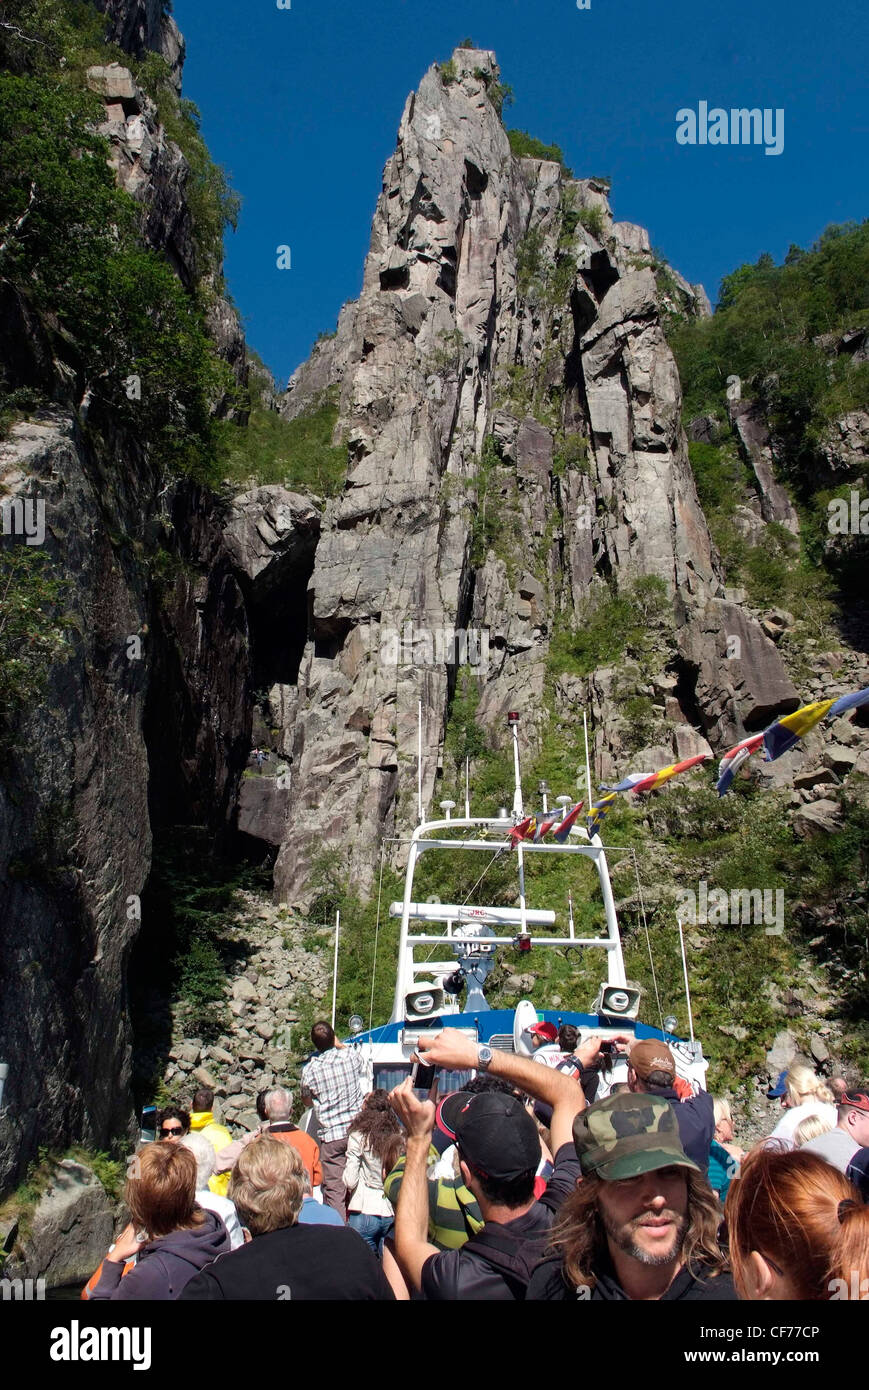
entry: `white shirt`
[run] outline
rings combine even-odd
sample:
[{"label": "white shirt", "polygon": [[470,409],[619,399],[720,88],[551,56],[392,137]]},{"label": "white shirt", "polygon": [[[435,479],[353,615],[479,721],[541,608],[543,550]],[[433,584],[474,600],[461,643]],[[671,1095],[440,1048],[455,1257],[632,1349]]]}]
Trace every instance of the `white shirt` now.
[{"label": "white shirt", "polygon": [[234,1203],[230,1199],[213,1193],[208,1189],[196,1190],[195,1197],[198,1205],[214,1212],[223,1220],[230,1238],[232,1251],[244,1243],[244,1238]]},{"label": "white shirt", "polygon": [[781,1141],[789,1149],[794,1148],[793,1133],[803,1119],[809,1116],[817,1115],[829,1121],[831,1127],[836,1127],[838,1120],[838,1112],[836,1106],[816,1100],[810,1100],[798,1106],[787,1109],[770,1135],[770,1139]]}]

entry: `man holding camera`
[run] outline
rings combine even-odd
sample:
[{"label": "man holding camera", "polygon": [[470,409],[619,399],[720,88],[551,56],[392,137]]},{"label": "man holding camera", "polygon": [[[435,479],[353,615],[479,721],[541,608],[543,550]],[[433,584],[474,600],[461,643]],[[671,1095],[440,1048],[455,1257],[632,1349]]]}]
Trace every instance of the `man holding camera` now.
[{"label": "man holding camera", "polygon": [[[552,1106],[551,1137],[556,1166],[541,1199],[534,1199],[534,1180],[540,1156],[540,1139],[533,1119],[520,1101],[502,1093],[458,1093],[445,1097],[437,1108],[433,1100],[419,1100],[410,1077],[391,1092],[391,1104],[407,1130],[407,1155],[394,1232],[396,1257],[408,1286],[435,1300],[523,1300],[532,1269],[541,1260],[556,1210],[573,1190],[580,1171],[572,1139],[573,1120],[587,1106],[581,1087],[573,1077],[518,1056],[475,1043],[457,1030],[446,1029],[433,1040],[420,1040],[420,1051],[426,1063],[453,1070],[473,1069],[502,1077],[532,1098]],[[440,1251],[427,1240],[429,1210],[426,1167],[436,1116],[440,1126],[455,1137],[463,1180],[476,1197],[484,1220],[483,1228],[458,1250]],[[586,1066],[600,1053],[600,1038],[591,1038],[578,1051]]]}]

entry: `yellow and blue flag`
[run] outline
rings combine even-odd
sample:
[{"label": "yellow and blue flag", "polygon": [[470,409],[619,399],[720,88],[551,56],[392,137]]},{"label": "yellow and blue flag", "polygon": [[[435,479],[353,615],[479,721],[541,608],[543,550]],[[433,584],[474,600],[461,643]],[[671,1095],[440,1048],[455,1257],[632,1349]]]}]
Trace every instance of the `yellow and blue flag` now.
[{"label": "yellow and blue flag", "polygon": [[834,698],[810,703],[776,721],[764,732],[763,739],[766,761],[774,761],[789,751],[819,723],[831,710],[837,702]]},{"label": "yellow and blue flag", "polygon": [[592,814],[587,819],[587,829],[590,840],[597,833],[605,817],[612,808],[617,799],[618,793],[614,790],[593,804],[591,810]]}]

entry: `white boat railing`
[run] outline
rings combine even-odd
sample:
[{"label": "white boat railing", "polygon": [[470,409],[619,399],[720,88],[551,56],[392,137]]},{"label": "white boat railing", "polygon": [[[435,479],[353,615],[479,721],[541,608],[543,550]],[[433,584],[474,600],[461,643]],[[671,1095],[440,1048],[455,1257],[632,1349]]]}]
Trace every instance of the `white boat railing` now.
[{"label": "white boat railing", "polygon": [[[508,837],[515,824],[513,818],[472,817],[448,818],[419,824],[410,837],[404,896],[400,908],[401,921],[395,993],[391,1023],[404,1019],[406,993],[413,987],[417,974],[432,967],[430,962],[414,963],[414,948],[463,941],[470,947],[488,946],[493,948],[516,945],[517,936],[498,937],[493,934],[476,939],[453,929],[454,921],[465,927],[484,923],[486,912],[506,914],[519,926],[519,935],[526,947],[571,946],[603,949],[606,953],[608,986],[625,987],[626,980],[621,941],[605,850],[598,836],[585,843],[546,844],[523,841],[515,851]],[[492,854],[517,852],[517,859],[525,854],[576,855],[592,860],[597,870],[608,934],[595,938],[576,938],[571,924],[568,933],[533,938],[527,930],[529,924],[539,925],[539,913],[527,908],[521,881],[519,909],[489,909],[466,905],[456,905],[454,918],[447,918],[445,932],[414,933],[410,927],[411,920],[420,920],[420,907],[438,908],[437,921],[446,906],[441,904],[419,904],[413,897],[414,877],[421,855],[428,850],[447,850],[453,852],[461,849]],[[440,838],[438,831],[478,831],[483,828],[503,835],[503,840],[475,838]],[[398,917],[399,904],[391,904],[390,914]]]}]

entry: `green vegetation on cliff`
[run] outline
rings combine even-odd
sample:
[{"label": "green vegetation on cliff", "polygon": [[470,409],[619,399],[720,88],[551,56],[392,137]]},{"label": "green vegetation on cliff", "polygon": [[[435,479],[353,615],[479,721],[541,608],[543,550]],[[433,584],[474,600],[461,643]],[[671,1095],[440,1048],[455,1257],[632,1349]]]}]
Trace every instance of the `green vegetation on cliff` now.
[{"label": "green vegetation on cliff", "polygon": [[780,267],[766,254],[754,265],[744,265],[722,281],[719,305],[714,316],[675,328],[670,339],[677,358],[687,415],[695,415],[722,402],[727,375],[736,374],[755,383],[787,443],[787,462],[796,480],[810,486],[810,476],[806,476],[822,425],[835,414],[869,403],[869,363],[854,368],[847,355],[831,359],[818,339],[866,325],[869,314],[869,222],[829,227],[808,252],[793,246]]},{"label": "green vegetation on cliff", "polygon": [[[159,465],[209,481],[214,477],[215,427],[211,405],[234,390],[229,368],[218,358],[204,323],[212,288],[184,289],[164,256],[146,248],[141,237],[142,207],[117,187],[109,161],[110,143],[93,131],[104,115],[103,102],[85,87],[88,64],[131,60],[101,40],[106,21],[89,4],[21,0],[9,9],[15,20],[0,35],[0,142],[5,175],[0,186],[0,279],[5,313],[24,325],[36,345],[15,364],[21,381],[0,375],[0,411],[22,409],[22,388],[31,390],[26,406],[60,395],[87,409],[87,427],[98,433],[108,424],[126,425]],[[196,137],[193,111],[179,107],[176,127],[193,169],[190,192],[196,236],[205,251],[203,271],[214,269],[223,228],[236,206]],[[51,359],[63,363],[64,387]]]},{"label": "green vegetation on cliff", "polygon": [[245,485],[253,481],[259,485],[280,483],[290,488],[326,497],[338,496],[343,487],[347,471],[347,445],[333,446],[332,439],[338,416],[337,388],[329,388],[308,410],[289,421],[276,411],[253,402],[247,426],[226,421],[221,427],[219,457],[222,476],[234,485]]},{"label": "green vegetation on cliff", "polygon": [[565,177],[574,178],[573,172],[567,165],[563,151],[557,144],[547,145],[523,130],[515,129],[509,129],[507,133],[512,152],[517,157],[527,157],[559,163]]},{"label": "green vegetation on cliff", "polygon": [[41,694],[48,666],[63,655],[67,646],[66,632],[71,624],[58,612],[63,592],[62,582],[52,576],[51,562],[45,552],[31,547],[23,542],[0,548],[0,720],[0,728],[9,725],[20,707]]}]

